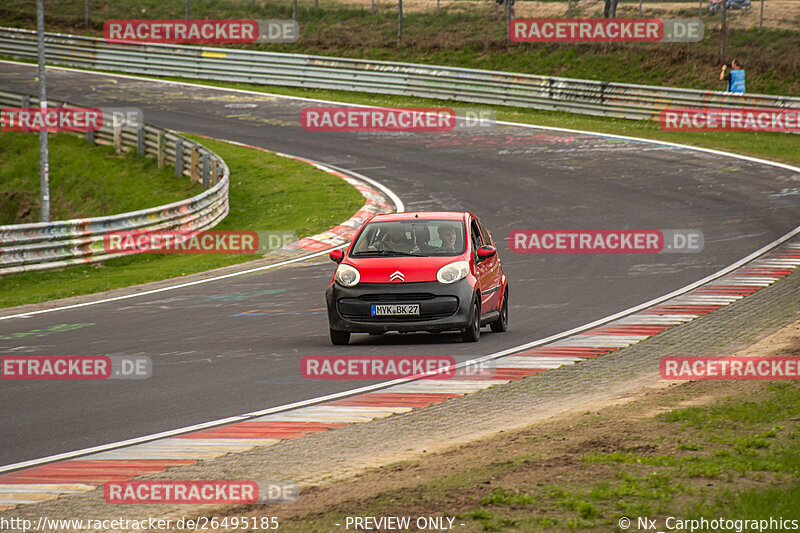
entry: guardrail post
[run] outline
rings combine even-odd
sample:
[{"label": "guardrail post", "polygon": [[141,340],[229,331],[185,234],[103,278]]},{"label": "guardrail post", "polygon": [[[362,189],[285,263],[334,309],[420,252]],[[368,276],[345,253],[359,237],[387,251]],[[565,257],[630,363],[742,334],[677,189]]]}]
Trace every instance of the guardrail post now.
[{"label": "guardrail post", "polygon": [[191,154],[190,177],[190,182],[194,183],[199,181],[198,172],[198,150],[196,146],[191,147]]},{"label": "guardrail post", "polygon": [[26,108],[30,107],[30,97],[26,95],[23,95],[21,101],[21,107]]},{"label": "guardrail post", "polygon": [[177,139],[175,143],[175,162],[176,176],[183,176],[183,144],[181,139]]},{"label": "guardrail post", "polygon": [[210,174],[209,172],[210,180],[210,186],[214,186],[219,182],[217,159],[211,159],[210,164]]},{"label": "guardrail post", "polygon": [[397,38],[397,42],[398,46],[401,44],[402,38],[403,11],[402,0],[398,0],[398,15]]},{"label": "guardrail post", "polygon": [[727,22],[726,18],[727,12],[726,1],[722,1],[722,25],[721,34],[722,32],[721,41],[720,56],[720,60],[724,61],[725,52],[726,46]]},{"label": "guardrail post", "polygon": [[157,160],[158,168],[163,168],[165,161],[166,152],[165,149],[164,137],[163,132],[159,131],[157,133]]},{"label": "guardrail post", "polygon": [[204,153],[202,157],[202,185],[203,189],[208,188],[209,184],[209,153]]},{"label": "guardrail post", "polygon": [[87,142],[90,144],[94,145],[95,143],[95,131],[90,129],[88,130],[87,131]]},{"label": "guardrail post", "polygon": [[113,142],[116,154],[120,154],[122,151],[122,145],[121,124],[113,124]]},{"label": "guardrail post", "polygon": [[144,128],[140,125],[137,130],[137,151],[139,156],[145,156],[145,141]]}]

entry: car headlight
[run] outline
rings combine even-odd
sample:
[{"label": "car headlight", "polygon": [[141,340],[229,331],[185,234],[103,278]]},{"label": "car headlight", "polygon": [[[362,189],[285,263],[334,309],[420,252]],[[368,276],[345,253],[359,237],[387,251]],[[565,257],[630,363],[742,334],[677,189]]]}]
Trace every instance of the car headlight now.
[{"label": "car headlight", "polygon": [[348,287],[352,287],[358,284],[360,280],[360,272],[354,267],[347,264],[340,264],[335,271],[335,279],[342,285]]},{"label": "car headlight", "polygon": [[440,283],[447,284],[455,282],[465,277],[469,274],[469,263],[466,261],[457,261],[441,267],[437,273],[437,279]]}]

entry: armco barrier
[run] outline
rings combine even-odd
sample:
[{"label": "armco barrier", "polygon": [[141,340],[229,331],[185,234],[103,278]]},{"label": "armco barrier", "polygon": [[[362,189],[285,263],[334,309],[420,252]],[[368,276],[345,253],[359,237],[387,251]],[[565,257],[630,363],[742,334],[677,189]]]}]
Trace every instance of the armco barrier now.
[{"label": "armco barrier", "polygon": [[[47,63],[128,73],[311,88],[334,89],[450,100],[474,103],[514,106],[634,119],[657,119],[660,110],[671,107],[697,107],[800,108],[800,98],[764,95],[734,95],[730,93],[602,82],[450,67],[250,51],[230,48],[203,48],[195,46],[160,44],[112,44],[101,39],[53,33],[46,33]],[[37,55],[36,31],[0,27],[0,55],[35,60]]]},{"label": "armco barrier", "polygon": [[[62,221],[0,226],[0,275],[62,267],[75,264],[103,261],[121,255],[104,253],[103,236],[112,231],[144,229],[153,230],[176,230],[199,231],[209,229],[218,224],[228,213],[229,168],[220,157],[193,141],[162,129],[147,125],[134,130],[127,126],[104,125],[103,129],[88,135],[90,140],[112,144],[120,150],[125,147],[137,150],[142,155],[156,155],[160,166],[166,163],[176,164],[176,153],[180,152],[175,171],[201,183],[206,190],[197,196],[181,201],[148,209],[109,216]],[[14,93],[0,92],[0,106],[17,107],[39,106],[38,99]],[[63,105],[48,99],[48,107]],[[103,176],[90,176],[86,179],[103,179]]]}]

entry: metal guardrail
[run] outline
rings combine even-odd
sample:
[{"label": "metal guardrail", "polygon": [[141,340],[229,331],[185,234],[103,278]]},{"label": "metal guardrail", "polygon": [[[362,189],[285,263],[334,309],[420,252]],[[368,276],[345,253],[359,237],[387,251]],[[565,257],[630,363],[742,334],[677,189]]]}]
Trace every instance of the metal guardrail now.
[{"label": "metal guardrail", "polygon": [[[114,44],[95,38],[53,33],[46,33],[47,63],[118,72],[309,88],[334,89],[459,101],[463,102],[524,107],[632,119],[657,119],[661,109],[673,107],[701,107],[800,108],[800,98],[754,94],[734,95],[730,93],[614,83],[450,67],[289,54],[165,44]],[[36,31],[0,27],[0,54],[25,59],[36,59]]]},{"label": "metal guardrail", "polygon": [[[159,166],[169,163],[175,165],[177,175],[182,175],[202,184],[206,190],[197,196],[181,201],[148,209],[108,216],[61,221],[0,226],[0,275],[102,261],[128,254],[110,254],[105,252],[103,238],[108,232],[146,229],[150,231],[171,230],[199,231],[209,229],[218,224],[228,213],[229,168],[221,158],[201,145],[168,131],[149,125],[142,125],[136,129],[123,125],[104,124],[101,130],[87,133],[89,141],[110,144],[119,152],[127,148],[137,150],[140,155],[156,155]],[[12,107],[38,106],[38,99],[14,93],[0,92],[0,105]],[[48,107],[57,107],[64,104],[48,99]]]}]

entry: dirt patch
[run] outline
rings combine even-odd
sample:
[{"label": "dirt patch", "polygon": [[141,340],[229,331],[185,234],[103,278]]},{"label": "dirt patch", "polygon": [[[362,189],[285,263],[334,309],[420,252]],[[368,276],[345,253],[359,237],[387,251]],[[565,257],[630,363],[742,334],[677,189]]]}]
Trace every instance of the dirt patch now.
[{"label": "dirt patch", "polygon": [[13,190],[6,191],[0,191],[0,225],[7,224],[15,224],[35,222],[39,204],[38,199],[27,191]]}]

